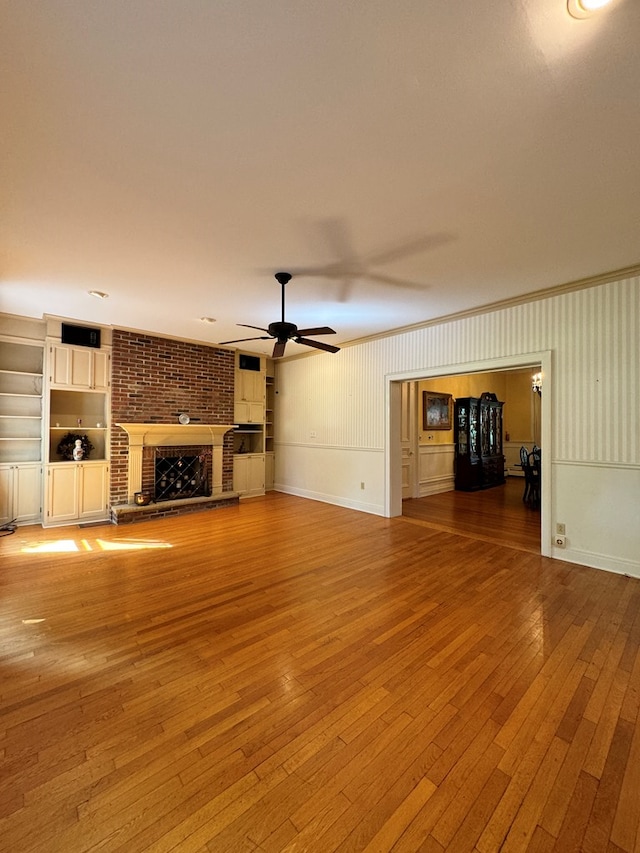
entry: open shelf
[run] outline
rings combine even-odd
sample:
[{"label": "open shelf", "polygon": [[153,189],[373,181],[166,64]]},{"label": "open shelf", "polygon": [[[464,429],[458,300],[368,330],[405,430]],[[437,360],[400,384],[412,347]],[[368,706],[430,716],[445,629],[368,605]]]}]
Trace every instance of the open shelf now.
[{"label": "open shelf", "polygon": [[264,452],[264,435],[262,425],[246,424],[248,425],[239,425],[234,431],[234,439],[233,450],[234,454],[242,455],[252,453],[260,453]]},{"label": "open shelf", "polygon": [[106,394],[97,392],[59,389],[52,389],[50,393],[50,419],[48,439],[48,461],[53,462],[61,461],[62,457],[56,449],[66,434],[86,435],[93,447],[86,461],[99,461],[107,458],[108,444],[108,428],[106,424]]}]

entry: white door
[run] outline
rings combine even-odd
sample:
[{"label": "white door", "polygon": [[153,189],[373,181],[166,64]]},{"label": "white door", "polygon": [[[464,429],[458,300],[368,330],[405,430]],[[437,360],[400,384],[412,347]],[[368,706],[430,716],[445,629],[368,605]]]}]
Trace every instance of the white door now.
[{"label": "white door", "polygon": [[416,476],[416,448],[417,426],[417,382],[408,381],[401,384],[401,429],[400,433],[401,447],[402,485],[402,499],[417,497]]}]

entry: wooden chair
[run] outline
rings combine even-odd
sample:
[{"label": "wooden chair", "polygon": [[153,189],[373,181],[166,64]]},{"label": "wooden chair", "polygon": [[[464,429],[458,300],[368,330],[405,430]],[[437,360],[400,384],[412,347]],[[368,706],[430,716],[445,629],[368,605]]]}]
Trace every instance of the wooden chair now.
[{"label": "wooden chair", "polygon": [[540,507],[541,495],[540,489],[541,475],[541,452],[540,448],[534,445],[532,451],[528,454],[526,467],[522,466],[525,474],[525,496],[523,498],[529,507],[536,509]]},{"label": "wooden chair", "polygon": [[521,446],[520,451],[520,465],[524,475],[525,483],[522,501],[528,503],[530,487],[530,477],[528,476],[529,462],[529,451],[525,446]]}]

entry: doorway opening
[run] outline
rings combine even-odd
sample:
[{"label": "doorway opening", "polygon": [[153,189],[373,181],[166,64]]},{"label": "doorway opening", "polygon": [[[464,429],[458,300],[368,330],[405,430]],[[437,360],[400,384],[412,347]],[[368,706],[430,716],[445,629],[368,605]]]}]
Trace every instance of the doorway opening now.
[{"label": "doorway opening", "polygon": [[[511,525],[510,540],[516,542],[519,526],[526,551],[531,549],[532,527],[537,527],[538,554],[550,556],[550,539],[546,533],[550,511],[551,487],[551,443],[550,406],[544,404],[544,393],[549,394],[551,387],[551,353],[547,351],[517,356],[387,376],[387,452],[386,515],[403,516],[403,498],[428,499],[433,515],[443,514],[434,512],[439,496],[448,495],[449,514],[460,512],[460,518],[470,518],[473,505],[484,508],[471,526],[470,535],[477,537],[493,535],[503,543],[508,534],[499,532],[500,526]],[[454,459],[453,430],[428,431],[421,428],[420,411],[422,392],[427,390],[441,395],[452,394],[452,398],[463,396],[479,396],[484,391],[495,392],[505,403],[504,445],[506,486],[468,494],[454,491],[453,464]],[[530,448],[534,444],[543,448],[541,506],[533,518],[524,514],[527,507],[518,507],[516,500],[524,485],[518,465],[521,445]],[[543,395],[533,394],[530,376],[542,372],[545,384]],[[492,512],[505,514],[504,521],[497,525],[487,520]],[[483,523],[495,532],[483,534],[479,528]],[[488,493],[501,489],[502,502]],[[457,532],[462,532],[463,523],[453,524]],[[507,413],[511,398],[511,421]]]}]

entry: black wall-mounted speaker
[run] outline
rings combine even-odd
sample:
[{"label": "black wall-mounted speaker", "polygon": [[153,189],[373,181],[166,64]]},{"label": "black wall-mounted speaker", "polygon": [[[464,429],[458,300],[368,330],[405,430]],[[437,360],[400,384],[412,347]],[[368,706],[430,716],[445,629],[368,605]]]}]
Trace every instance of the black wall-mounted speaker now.
[{"label": "black wall-mounted speaker", "polygon": [[66,344],[96,348],[100,348],[101,344],[101,330],[98,328],[87,327],[63,323],[61,324],[61,342]]},{"label": "black wall-mounted speaker", "polygon": [[244,354],[239,354],[239,369],[245,370],[260,371],[260,356],[252,356]]}]

